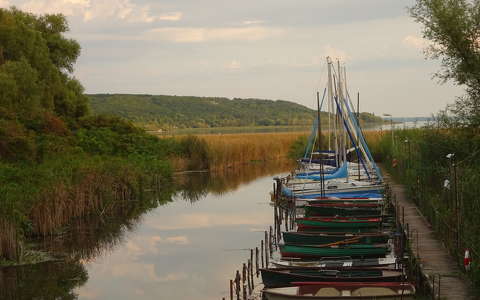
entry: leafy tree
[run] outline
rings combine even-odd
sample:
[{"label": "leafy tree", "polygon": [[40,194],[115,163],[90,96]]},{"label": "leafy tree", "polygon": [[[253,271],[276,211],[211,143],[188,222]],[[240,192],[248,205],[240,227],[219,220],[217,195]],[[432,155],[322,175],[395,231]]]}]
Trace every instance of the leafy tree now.
[{"label": "leafy tree", "polygon": [[67,22],[63,14],[38,16],[12,8],[10,9],[0,9],[0,80],[0,116],[13,115],[20,119],[31,118],[32,114],[40,113],[40,111],[52,111],[70,125],[75,125],[81,117],[85,116],[88,112],[87,99],[83,94],[83,87],[70,75],[73,71],[73,66],[80,53],[80,46],[76,41],[66,38],[62,35],[69,30]]},{"label": "leafy tree", "polygon": [[447,110],[455,115],[454,121],[457,125],[477,128],[480,127],[480,0],[417,0],[417,2],[410,10],[411,15],[416,21],[424,26],[423,36],[433,44],[426,49],[427,58],[440,59],[442,64],[442,70],[435,75],[444,81],[453,80],[457,85],[466,85],[466,95],[457,99],[455,103]]}]

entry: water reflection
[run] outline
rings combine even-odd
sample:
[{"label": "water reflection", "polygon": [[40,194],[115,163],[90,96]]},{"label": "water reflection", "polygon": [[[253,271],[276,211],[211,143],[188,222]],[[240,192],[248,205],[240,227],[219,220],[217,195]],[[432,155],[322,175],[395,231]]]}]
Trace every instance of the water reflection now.
[{"label": "water reflection", "polygon": [[271,176],[288,170],[292,167],[287,164],[257,164],[219,174],[197,173],[177,175],[173,186],[163,188],[160,194],[153,191],[146,193],[142,200],[109,216],[93,217],[73,223],[66,234],[42,241],[41,247],[68,257],[63,263],[46,263],[40,265],[0,269],[0,281],[1,299],[133,299],[211,299],[226,296],[227,280],[226,275],[233,271],[248,252],[239,249],[256,246],[262,235],[262,231],[271,223],[268,193],[271,189]]},{"label": "water reflection", "polygon": [[77,295],[74,293],[74,289],[81,286],[86,283],[88,277],[86,269],[79,261],[64,261],[66,262],[43,263],[33,267],[29,266],[19,267],[7,267],[2,269],[0,273],[0,299],[14,299],[18,300],[43,299],[77,299]]},{"label": "water reflection", "polygon": [[211,173],[178,173],[175,179],[177,192],[177,196],[188,201],[195,202],[204,198],[209,194],[220,195],[237,189],[242,185],[264,176],[269,176],[290,170],[293,166],[291,162],[286,161],[275,163],[261,163],[246,165],[242,167],[233,169],[228,169],[223,172]]}]

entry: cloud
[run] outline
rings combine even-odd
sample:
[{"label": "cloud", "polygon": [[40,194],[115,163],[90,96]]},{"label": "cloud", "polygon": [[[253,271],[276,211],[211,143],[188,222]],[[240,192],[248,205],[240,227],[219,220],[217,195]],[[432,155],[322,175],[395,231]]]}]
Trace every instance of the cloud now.
[{"label": "cloud", "polygon": [[429,41],[420,37],[412,35],[408,35],[402,40],[403,44],[416,49],[422,50],[432,45],[432,42]]},{"label": "cloud", "polygon": [[241,64],[238,61],[234,60],[232,61],[226,65],[226,68],[229,70],[237,70],[241,68]]},{"label": "cloud", "polygon": [[10,5],[9,1],[7,0],[0,0],[0,7],[9,7]]},{"label": "cloud", "polygon": [[135,259],[143,255],[150,254],[159,255],[167,254],[166,249],[159,244],[168,245],[188,245],[191,243],[188,237],[183,235],[179,236],[171,236],[163,237],[156,235],[150,237],[138,236],[129,240],[125,245],[126,250],[129,256],[133,257]]},{"label": "cloud", "polygon": [[222,215],[210,213],[197,213],[181,214],[171,218],[163,218],[161,222],[158,223],[150,221],[148,226],[159,230],[169,230],[209,228],[219,226],[238,226],[245,225],[256,226],[265,225],[267,222],[263,214],[259,212],[260,213],[253,213],[248,216],[241,214],[224,214]]},{"label": "cloud", "polygon": [[255,26],[250,27],[234,27],[214,28],[190,27],[186,28],[176,27],[168,27],[152,29],[150,33],[161,39],[178,43],[193,43],[213,41],[255,41],[282,35],[283,30],[279,29]]},{"label": "cloud", "polygon": [[243,21],[242,24],[245,25],[257,25],[265,23],[265,21],[261,20],[245,20],[247,21]]},{"label": "cloud", "polygon": [[179,12],[173,12],[171,13],[163,14],[158,17],[159,20],[168,21],[178,21],[182,19],[183,15],[183,13]]},{"label": "cloud", "polygon": [[152,282],[163,283],[175,281],[179,281],[188,279],[188,275],[186,273],[182,272],[169,273],[162,276],[157,275],[154,264],[134,263],[117,264],[112,267],[110,271],[112,276],[115,277],[129,278],[133,280],[137,280],[140,278],[146,279]]},{"label": "cloud", "polygon": [[38,14],[53,13],[61,13],[67,16],[80,16],[86,22],[97,19],[113,18],[133,23],[151,23],[157,21],[179,21],[182,17],[182,13],[178,12],[174,12],[163,14],[156,16],[152,15],[151,9],[149,5],[138,5],[131,2],[131,0],[31,0],[24,3],[20,6],[24,10]]}]

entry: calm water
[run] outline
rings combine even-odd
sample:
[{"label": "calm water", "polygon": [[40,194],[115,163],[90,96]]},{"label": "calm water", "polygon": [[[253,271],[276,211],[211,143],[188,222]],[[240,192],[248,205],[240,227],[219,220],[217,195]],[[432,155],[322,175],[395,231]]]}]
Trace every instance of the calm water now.
[{"label": "calm water", "polygon": [[70,258],[64,262],[42,264],[32,267],[4,269],[0,274],[0,281],[10,292],[6,298],[29,299],[39,295],[43,299],[186,299],[207,300],[227,297],[228,281],[249,255],[249,248],[258,246],[266,228],[272,224],[272,210],[269,204],[269,193],[272,188],[272,175],[289,170],[291,166],[256,167],[220,176],[210,176],[204,173],[185,175],[178,178],[180,187],[166,203],[141,215],[123,220],[92,222],[75,227],[70,237],[65,237],[60,242],[55,239],[47,244],[59,251],[64,251]]}]

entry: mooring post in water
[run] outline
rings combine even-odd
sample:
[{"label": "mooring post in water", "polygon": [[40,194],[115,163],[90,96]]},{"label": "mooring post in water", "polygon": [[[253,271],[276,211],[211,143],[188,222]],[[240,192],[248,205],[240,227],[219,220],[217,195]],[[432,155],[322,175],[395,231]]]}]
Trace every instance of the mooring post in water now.
[{"label": "mooring post in water", "polygon": [[255,249],[255,258],[256,272],[256,276],[258,279],[259,273],[259,250],[257,246]]},{"label": "mooring post in water", "polygon": [[253,249],[250,249],[250,258],[251,264],[252,274],[253,272]]},{"label": "mooring post in water", "polygon": [[247,265],[247,269],[246,273],[247,277],[248,293],[248,295],[251,295],[252,291],[252,284],[250,280],[250,270],[251,262],[252,261],[248,260]]},{"label": "mooring post in water", "polygon": [[274,181],[273,186],[273,199],[272,199],[275,203],[276,199],[276,193],[277,195],[276,190],[276,185]]},{"label": "mooring post in water", "polygon": [[276,246],[277,244],[277,239],[276,235],[277,225],[277,214],[276,201],[274,204],[274,227],[275,231],[274,242]]},{"label": "mooring post in water", "polygon": [[271,225],[269,228],[269,251],[271,257],[273,253],[273,231]]},{"label": "mooring post in water", "polygon": [[246,300],[247,298],[247,290],[246,279],[247,281],[246,272],[246,265],[247,264],[243,263],[242,276],[242,280],[243,300]]},{"label": "mooring post in water", "polygon": [[230,300],[233,300],[233,280],[230,280]]},{"label": "mooring post in water", "polygon": [[237,300],[240,300],[241,284],[240,286],[241,278],[240,273],[237,269],[235,279],[235,290],[237,298]]},{"label": "mooring post in water", "polygon": [[250,261],[250,277],[252,288],[252,293],[255,288],[254,280],[254,276],[253,273],[254,275],[253,266],[253,261]]},{"label": "mooring post in water", "polygon": [[265,247],[265,268],[268,269],[269,265],[269,257],[268,240],[268,235],[266,230],[265,233],[265,243],[264,241]]},{"label": "mooring post in water", "polygon": [[285,231],[289,232],[287,231],[289,231],[288,226],[288,210],[285,210]]},{"label": "mooring post in water", "polygon": [[263,269],[265,267],[264,262],[264,242],[262,239],[261,244],[261,263]]}]

